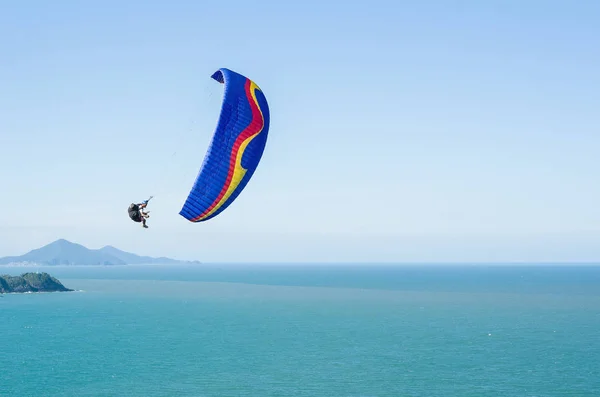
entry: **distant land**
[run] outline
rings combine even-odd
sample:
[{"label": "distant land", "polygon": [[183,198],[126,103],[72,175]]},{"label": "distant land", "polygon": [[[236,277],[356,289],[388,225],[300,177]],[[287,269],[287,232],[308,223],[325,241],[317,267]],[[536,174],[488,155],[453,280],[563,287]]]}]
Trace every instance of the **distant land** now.
[{"label": "distant land", "polygon": [[20,276],[0,275],[0,294],[7,293],[48,292],[68,292],[73,290],[65,287],[60,281],[46,273],[36,273],[30,272],[28,273],[24,273]]},{"label": "distant land", "polygon": [[0,258],[0,265],[11,266],[29,266],[33,265],[46,266],[86,266],[103,265],[107,266],[145,264],[199,264],[199,261],[184,261],[163,257],[156,258],[147,256],[141,256],[131,253],[123,251],[111,246],[106,246],[99,249],[89,249],[82,245],[68,241],[64,239],[60,239],[49,244],[20,256],[10,256]]}]

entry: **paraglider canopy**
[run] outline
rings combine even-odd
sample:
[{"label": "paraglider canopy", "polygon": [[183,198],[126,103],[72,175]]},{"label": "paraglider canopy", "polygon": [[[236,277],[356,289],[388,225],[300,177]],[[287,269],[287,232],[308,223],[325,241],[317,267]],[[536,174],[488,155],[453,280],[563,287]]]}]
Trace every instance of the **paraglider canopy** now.
[{"label": "paraglider canopy", "polygon": [[262,90],[250,79],[226,68],[221,68],[210,77],[224,85],[224,93],[218,122],[198,175],[179,214],[191,222],[201,222],[215,217],[223,211],[238,197],[253,175],[260,161],[265,148],[269,128],[270,116],[268,104]]}]

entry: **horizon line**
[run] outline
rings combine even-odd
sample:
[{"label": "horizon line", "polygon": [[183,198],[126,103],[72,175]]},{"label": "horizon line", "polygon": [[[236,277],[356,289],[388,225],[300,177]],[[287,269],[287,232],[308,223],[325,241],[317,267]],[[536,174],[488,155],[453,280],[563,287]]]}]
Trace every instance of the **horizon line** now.
[{"label": "horizon line", "polygon": [[0,264],[0,267],[29,267],[33,266],[46,267],[109,267],[132,266],[189,266],[234,265],[308,265],[312,266],[327,265],[379,266],[377,265],[394,266],[420,266],[424,265],[443,266],[533,266],[600,266],[600,261],[372,261],[275,261],[211,261],[205,262],[198,260],[182,260],[176,259],[174,260],[185,263],[146,263],[114,265],[48,265],[40,264],[24,265]]}]

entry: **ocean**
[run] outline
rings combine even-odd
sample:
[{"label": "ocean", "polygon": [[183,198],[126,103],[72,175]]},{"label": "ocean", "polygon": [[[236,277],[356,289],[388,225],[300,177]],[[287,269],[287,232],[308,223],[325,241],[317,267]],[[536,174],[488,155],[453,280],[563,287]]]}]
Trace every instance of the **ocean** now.
[{"label": "ocean", "polygon": [[444,265],[223,265],[181,266],[57,267],[30,268],[0,267],[0,274],[18,275],[26,271],[46,271],[77,292],[0,295],[0,396],[195,396],[214,396],[441,397],[496,396],[501,397],[600,396],[600,266],[553,266],[531,265],[508,266]]}]

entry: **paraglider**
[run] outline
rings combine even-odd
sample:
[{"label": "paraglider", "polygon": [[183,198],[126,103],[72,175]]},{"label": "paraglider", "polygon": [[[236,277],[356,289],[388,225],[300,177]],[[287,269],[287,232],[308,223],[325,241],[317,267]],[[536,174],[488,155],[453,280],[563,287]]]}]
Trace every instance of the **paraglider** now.
[{"label": "paraglider", "polygon": [[135,222],[140,223],[141,221],[143,228],[148,228],[146,223],[146,219],[149,218],[149,211],[143,211],[147,206],[148,202],[152,199],[151,195],[150,198],[140,203],[131,203],[128,208],[128,214],[131,220]]},{"label": "paraglider", "polygon": [[226,68],[221,68],[210,77],[224,85],[224,93],[218,123],[196,179],[179,213],[183,217],[191,222],[203,222],[215,217],[231,205],[248,183],[258,166],[265,148],[270,122],[269,108],[264,94],[255,82],[244,76]]}]

